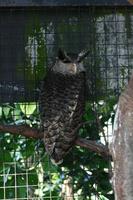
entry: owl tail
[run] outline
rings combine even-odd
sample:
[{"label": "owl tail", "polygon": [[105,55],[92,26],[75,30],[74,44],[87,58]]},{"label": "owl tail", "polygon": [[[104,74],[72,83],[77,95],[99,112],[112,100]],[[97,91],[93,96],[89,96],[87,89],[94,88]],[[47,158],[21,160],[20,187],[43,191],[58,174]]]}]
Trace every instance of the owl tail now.
[{"label": "owl tail", "polygon": [[63,159],[62,156],[63,156],[61,152],[60,153],[60,148],[55,148],[57,147],[53,148],[53,151],[51,155],[50,154],[51,158],[51,162],[55,165],[59,165],[63,163]]},{"label": "owl tail", "polygon": [[54,165],[59,165],[63,163],[62,155],[60,151],[61,150],[57,148],[56,149],[55,144],[51,145],[46,145],[45,147],[47,152],[50,157],[51,161]]},{"label": "owl tail", "polygon": [[51,162],[55,165],[57,166],[63,163],[63,159],[58,161],[55,160],[51,158]]}]

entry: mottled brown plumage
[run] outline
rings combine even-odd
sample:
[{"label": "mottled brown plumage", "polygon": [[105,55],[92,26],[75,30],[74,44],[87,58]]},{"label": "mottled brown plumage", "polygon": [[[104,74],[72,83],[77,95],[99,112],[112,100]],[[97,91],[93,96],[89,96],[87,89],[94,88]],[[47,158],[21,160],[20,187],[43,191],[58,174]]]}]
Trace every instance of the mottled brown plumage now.
[{"label": "mottled brown plumage", "polygon": [[40,108],[41,122],[44,133],[44,142],[47,153],[50,155],[51,159],[54,163],[58,164],[62,162],[64,157],[72,147],[75,140],[78,134],[74,131],[82,121],[82,117],[84,109],[85,95],[85,71],[83,65],[81,61],[84,54],[79,54],[75,61],[75,57],[74,60],[65,53],[60,50],[59,53],[58,58],[55,64],[52,68],[48,69],[47,75],[43,82],[41,90],[40,99]]}]

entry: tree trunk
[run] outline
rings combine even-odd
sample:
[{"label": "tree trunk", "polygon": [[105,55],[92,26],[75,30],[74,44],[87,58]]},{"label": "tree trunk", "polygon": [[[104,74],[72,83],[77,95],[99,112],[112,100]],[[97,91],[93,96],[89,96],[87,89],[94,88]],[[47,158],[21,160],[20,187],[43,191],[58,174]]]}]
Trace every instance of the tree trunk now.
[{"label": "tree trunk", "polygon": [[112,143],[110,147],[110,148],[114,163],[113,183],[115,194],[115,200],[133,200],[133,75],[132,77],[127,87],[127,88],[120,97],[116,114],[114,123],[114,127]]}]

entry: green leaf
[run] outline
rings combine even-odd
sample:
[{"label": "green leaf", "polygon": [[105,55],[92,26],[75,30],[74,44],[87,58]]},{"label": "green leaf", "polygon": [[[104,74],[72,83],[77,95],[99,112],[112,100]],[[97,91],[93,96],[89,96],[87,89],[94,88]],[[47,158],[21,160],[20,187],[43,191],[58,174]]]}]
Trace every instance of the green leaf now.
[{"label": "green leaf", "polygon": [[18,186],[17,191],[17,197],[20,198],[26,198],[27,194],[27,187],[21,187],[19,188]]},{"label": "green leaf", "polygon": [[6,118],[7,116],[8,118],[9,113],[11,108],[7,107],[3,107],[3,112]]},{"label": "green leaf", "polygon": [[3,161],[6,162],[12,162],[12,159],[10,154],[7,150],[3,150],[3,152],[1,149],[0,154],[0,159],[3,163]]},{"label": "green leaf", "polygon": [[0,107],[0,118],[2,115],[2,107]]},{"label": "green leaf", "polygon": [[28,117],[32,114],[33,114],[36,108],[36,104],[31,102],[32,103],[21,103],[20,106],[22,112]]},{"label": "green leaf", "polygon": [[38,183],[38,178],[37,173],[33,172],[35,173],[31,173],[31,171],[29,175],[28,173],[28,181],[29,185],[37,185]]},{"label": "green leaf", "polygon": [[22,186],[26,185],[26,175],[24,174],[25,175],[21,175],[17,176],[17,184],[18,186]]}]

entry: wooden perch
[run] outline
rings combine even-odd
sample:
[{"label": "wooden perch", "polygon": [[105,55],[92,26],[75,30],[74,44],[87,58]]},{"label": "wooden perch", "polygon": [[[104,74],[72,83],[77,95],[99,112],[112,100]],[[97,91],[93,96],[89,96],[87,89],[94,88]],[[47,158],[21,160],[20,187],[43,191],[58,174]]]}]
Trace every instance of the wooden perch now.
[{"label": "wooden perch", "polygon": [[14,135],[20,135],[24,136],[28,138],[40,139],[43,138],[43,134],[41,134],[39,130],[34,128],[29,127],[31,126],[25,125],[1,125],[0,123],[0,132],[3,133],[1,132],[6,133],[10,133]]},{"label": "wooden perch", "polygon": [[[0,133],[10,133],[14,135],[20,135],[24,136],[28,138],[38,139],[42,139],[43,137],[43,133],[41,132],[37,129],[31,127],[27,125],[0,125]],[[105,158],[109,157],[110,155],[109,156],[109,151],[107,147],[94,141],[89,140],[81,138],[79,138],[75,141],[75,145],[80,146],[97,153]]]},{"label": "wooden perch", "polygon": [[85,139],[81,138],[79,138],[75,141],[75,145],[82,147],[87,148],[87,149],[97,153],[101,155],[102,157],[107,158],[111,157],[110,153],[109,155],[109,150],[107,146],[106,146],[101,143],[101,144],[95,141]]}]

